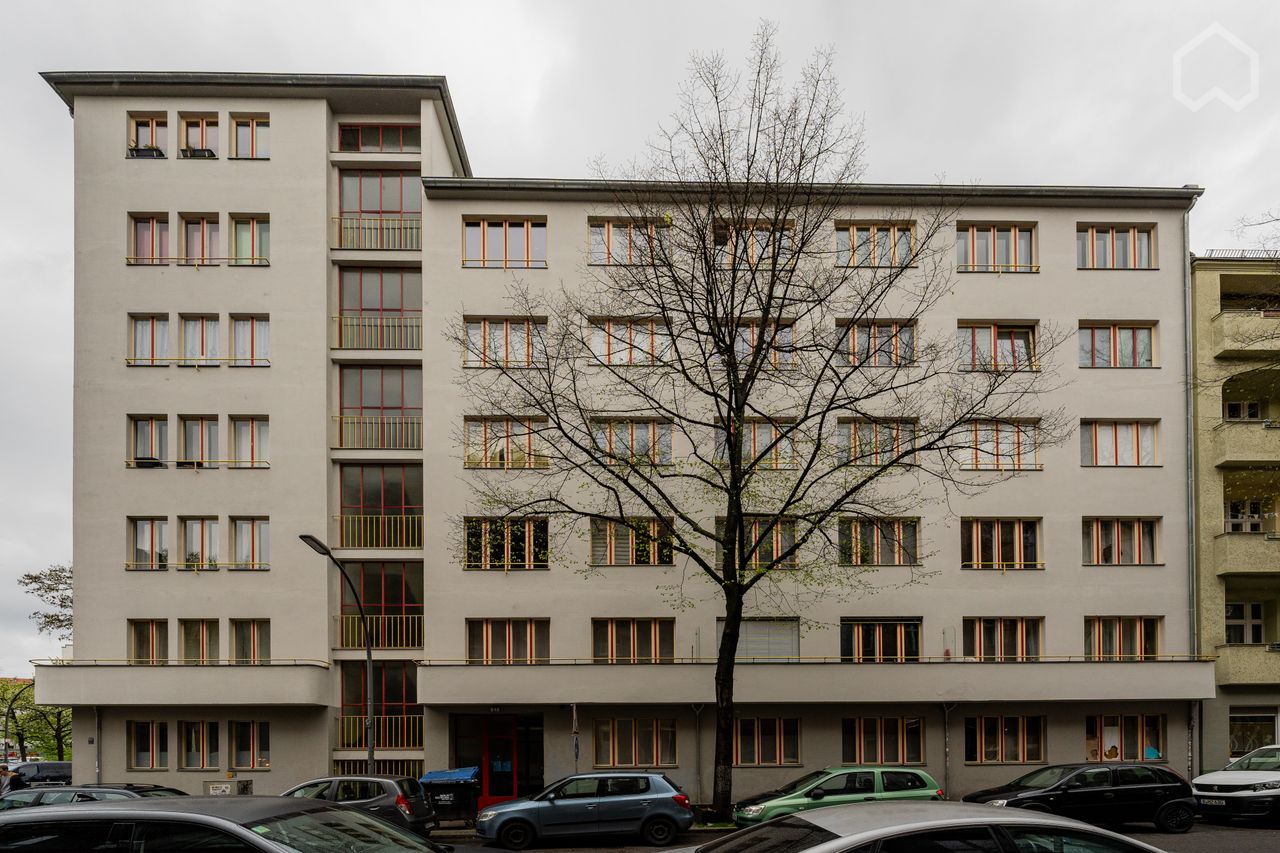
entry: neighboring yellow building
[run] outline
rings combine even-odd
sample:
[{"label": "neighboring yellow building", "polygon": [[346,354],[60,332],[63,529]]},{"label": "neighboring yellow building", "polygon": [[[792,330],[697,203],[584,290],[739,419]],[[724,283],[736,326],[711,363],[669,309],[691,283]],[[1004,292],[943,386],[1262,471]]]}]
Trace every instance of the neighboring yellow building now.
[{"label": "neighboring yellow building", "polygon": [[1200,734],[1202,767],[1218,769],[1231,757],[1280,740],[1280,525],[1276,524],[1280,501],[1280,254],[1265,251],[1213,250],[1193,259],[1194,412],[1197,496],[1198,635],[1201,654],[1216,654],[1217,698],[1205,701]]}]

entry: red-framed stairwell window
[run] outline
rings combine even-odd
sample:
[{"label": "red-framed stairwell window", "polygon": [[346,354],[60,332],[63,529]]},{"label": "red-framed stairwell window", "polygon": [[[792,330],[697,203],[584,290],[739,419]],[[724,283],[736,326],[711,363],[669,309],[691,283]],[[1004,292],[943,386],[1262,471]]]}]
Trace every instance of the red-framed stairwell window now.
[{"label": "red-framed stairwell window", "polygon": [[[375,660],[373,670],[373,717],[406,717],[420,714],[421,707],[417,702],[417,664],[410,660]],[[341,661],[342,698],[341,713],[343,717],[364,717],[366,709],[366,671],[364,661]]]},{"label": "red-framed stairwell window", "polygon": [[[369,629],[374,648],[421,648],[423,643],[423,563],[416,561],[364,561],[346,563],[348,571],[361,595],[361,601],[370,623]],[[343,647],[358,647],[363,645],[362,629],[359,623],[360,608],[349,587],[343,583],[341,612],[342,616],[341,634]]]},{"label": "red-framed stairwell window", "polygon": [[423,306],[421,269],[343,267],[340,273],[340,315],[338,319],[337,347],[344,349],[422,349],[421,326]]},{"label": "red-framed stairwell window", "polygon": [[379,153],[394,152],[414,153],[421,152],[421,127],[417,125],[387,124],[341,124],[339,128],[339,150],[345,152]]},{"label": "red-framed stairwell window", "polygon": [[340,371],[340,409],[338,425],[338,446],[345,448],[388,449],[418,449],[422,448],[423,381],[421,368],[392,365],[343,365]]},{"label": "red-framed stairwell window", "polygon": [[422,466],[410,464],[342,464],[339,473],[341,488],[341,522],[340,539],[343,547],[368,548],[421,548],[423,543],[423,491]]},{"label": "red-framed stairwell window", "polygon": [[418,249],[421,243],[422,186],[420,173],[396,170],[342,170],[340,174],[340,214],[339,249]]}]

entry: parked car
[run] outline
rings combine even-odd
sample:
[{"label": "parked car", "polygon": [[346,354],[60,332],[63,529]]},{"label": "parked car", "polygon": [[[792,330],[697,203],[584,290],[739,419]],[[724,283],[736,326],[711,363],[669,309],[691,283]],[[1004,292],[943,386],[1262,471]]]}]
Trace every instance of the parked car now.
[{"label": "parked car", "polygon": [[41,761],[37,762],[26,762],[10,765],[10,771],[16,774],[11,780],[11,791],[39,785],[66,785],[71,783],[71,771],[72,765],[70,761]]},{"label": "parked car", "polygon": [[879,800],[941,800],[945,794],[935,780],[922,770],[903,767],[838,766],[812,772],[780,787],[739,801],[734,808],[734,823],[742,827],[783,815],[830,806]]},{"label": "parked car", "polygon": [[367,812],[395,824],[425,836],[438,824],[431,802],[419,781],[413,777],[390,775],[342,775],[319,778],[297,785],[283,793],[284,797],[307,798],[344,804]]},{"label": "parked car", "polygon": [[393,850],[399,853],[428,853],[435,849],[428,840],[363,812],[334,803],[293,798],[253,796],[143,798],[139,799],[9,811],[0,815],[0,850],[56,851],[74,853],[103,850],[167,850],[306,851],[352,850],[353,839],[358,839],[360,851]]},{"label": "parked car", "polygon": [[1166,767],[1143,764],[1113,763],[1081,763],[1041,767],[1002,786],[973,792],[963,797],[965,802],[1049,812],[1097,824],[1119,824],[1131,822],[1153,822],[1160,831],[1180,833],[1190,830],[1195,818],[1195,802],[1191,797],[1191,787],[1180,775]]},{"label": "parked car", "polygon": [[476,832],[483,840],[495,840],[507,849],[520,850],[543,838],[608,834],[638,833],[647,843],[657,846],[670,844],[679,832],[687,829],[694,823],[694,815],[688,798],[673,781],[658,772],[599,772],[573,775],[556,781],[536,795],[489,806],[479,813],[476,820]]},{"label": "parked car", "polygon": [[177,789],[159,785],[128,783],[113,784],[102,783],[79,786],[62,786],[22,789],[0,797],[0,810],[6,810],[34,806],[61,805],[77,803],[158,797],[187,796],[185,792]]},{"label": "parked car", "polygon": [[1268,745],[1255,750],[1233,761],[1222,770],[1203,774],[1194,778],[1191,782],[1198,811],[1209,820],[1224,820],[1234,816],[1253,817],[1280,815],[1280,745]]},{"label": "parked car", "polygon": [[746,828],[695,848],[686,848],[672,853],[738,853],[749,851],[785,851],[789,853],[941,853],[952,851],[1017,851],[1021,853],[1086,853],[1162,853],[1159,848],[1073,820],[1045,813],[989,808],[981,805],[949,802],[900,801],[863,803],[825,808],[789,815]]}]

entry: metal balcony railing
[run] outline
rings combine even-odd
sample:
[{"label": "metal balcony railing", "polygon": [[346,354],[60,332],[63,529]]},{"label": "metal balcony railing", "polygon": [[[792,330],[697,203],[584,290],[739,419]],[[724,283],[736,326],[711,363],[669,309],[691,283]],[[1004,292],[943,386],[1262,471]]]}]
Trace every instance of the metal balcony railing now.
[{"label": "metal balcony railing", "polygon": [[[420,613],[399,615],[372,615],[368,617],[373,649],[421,649],[423,645],[423,617]],[[338,649],[363,649],[365,644],[361,616],[352,614],[338,615]]]},{"label": "metal balcony railing", "polygon": [[420,315],[343,315],[334,317],[335,329],[335,349],[345,349],[422,350],[422,319]]},{"label": "metal balcony railing", "polygon": [[423,547],[423,515],[361,515],[345,514],[338,517],[339,525],[339,548],[419,549]]},{"label": "metal balcony railing", "polygon": [[375,449],[422,450],[422,419],[421,415],[411,416],[386,415],[382,416],[334,416],[336,428],[334,447],[346,449]]},{"label": "metal balcony railing", "polygon": [[422,225],[420,216],[366,217],[345,215],[332,218],[334,229],[332,247],[339,249],[378,250],[417,250],[421,248]]},{"label": "metal balcony railing", "polygon": [[[423,717],[419,714],[402,716],[374,716],[373,721],[373,735],[375,748],[392,749],[421,749],[423,745]],[[342,716],[337,718],[338,726],[337,749],[366,749],[363,716]]]}]

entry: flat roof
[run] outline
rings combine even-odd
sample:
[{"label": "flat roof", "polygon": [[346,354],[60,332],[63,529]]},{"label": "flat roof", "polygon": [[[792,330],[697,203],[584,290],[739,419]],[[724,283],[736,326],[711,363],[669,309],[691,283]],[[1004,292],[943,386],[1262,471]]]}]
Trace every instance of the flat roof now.
[{"label": "flat roof", "polygon": [[416,75],[368,75],[208,72],[57,71],[41,73],[41,77],[48,83],[74,114],[74,101],[77,96],[167,96],[301,98],[324,98],[339,112],[362,113],[395,113],[417,108],[415,102],[425,97],[439,102],[443,109],[448,139],[461,172],[469,177],[472,173],[458,121],[445,77]]}]

